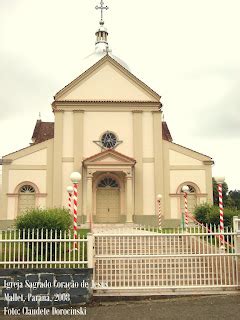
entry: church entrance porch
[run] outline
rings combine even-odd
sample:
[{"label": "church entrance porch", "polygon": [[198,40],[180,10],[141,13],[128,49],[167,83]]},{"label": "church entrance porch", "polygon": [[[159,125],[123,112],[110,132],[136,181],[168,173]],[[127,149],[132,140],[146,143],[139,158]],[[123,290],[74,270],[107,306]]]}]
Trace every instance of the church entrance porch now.
[{"label": "church entrance porch", "polygon": [[133,223],[134,203],[134,192],[133,188],[134,184],[134,168],[136,161],[111,149],[109,149],[84,160],[82,165],[85,169],[84,173],[85,195],[86,210],[85,212],[87,224],[96,223],[104,224],[123,223]]}]

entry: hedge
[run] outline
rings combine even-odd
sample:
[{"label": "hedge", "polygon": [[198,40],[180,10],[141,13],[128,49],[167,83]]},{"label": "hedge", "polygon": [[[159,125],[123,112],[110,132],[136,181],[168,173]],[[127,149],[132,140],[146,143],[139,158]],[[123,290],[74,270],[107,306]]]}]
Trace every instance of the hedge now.
[{"label": "hedge", "polygon": [[70,215],[68,210],[64,208],[55,208],[51,209],[35,209],[29,210],[25,212],[17,218],[16,223],[16,228],[20,230],[27,229],[39,229],[50,230],[52,229],[60,231],[70,230],[69,229],[72,224],[72,219]]},{"label": "hedge", "polygon": [[[201,223],[206,224],[210,224],[219,225],[220,221],[219,212],[219,207],[217,206],[212,206],[208,203],[204,203],[196,207],[194,211],[194,215],[197,220]],[[233,227],[233,217],[236,216],[240,216],[240,211],[233,208],[225,207],[224,210],[224,226],[227,227]]]}]

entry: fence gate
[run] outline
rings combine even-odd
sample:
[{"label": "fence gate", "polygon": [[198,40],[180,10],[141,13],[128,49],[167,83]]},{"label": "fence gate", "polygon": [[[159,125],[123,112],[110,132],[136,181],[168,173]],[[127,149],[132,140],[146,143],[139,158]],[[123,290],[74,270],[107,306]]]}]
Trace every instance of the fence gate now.
[{"label": "fence gate", "polygon": [[95,295],[117,295],[122,294],[127,295],[144,294],[175,294],[179,292],[193,293],[209,291],[213,293],[224,290],[236,290],[239,286],[237,242],[237,232],[227,230],[224,234],[224,247],[221,242],[219,230],[199,228],[184,230],[179,229],[177,233],[161,233],[146,231],[140,231],[132,233],[110,233],[94,234],[94,245],[95,249],[94,266],[94,279],[97,284]]}]

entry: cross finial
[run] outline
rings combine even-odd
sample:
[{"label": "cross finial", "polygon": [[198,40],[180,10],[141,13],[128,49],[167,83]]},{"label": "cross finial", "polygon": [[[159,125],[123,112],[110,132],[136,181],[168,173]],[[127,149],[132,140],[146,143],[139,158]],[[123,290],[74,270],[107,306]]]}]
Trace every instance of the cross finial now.
[{"label": "cross finial", "polygon": [[101,10],[101,17],[100,24],[102,25],[104,24],[103,17],[103,10],[108,10],[109,8],[108,6],[104,6],[104,2],[105,1],[101,0],[100,5],[99,7],[98,5],[94,8],[97,10],[101,9],[99,10]]}]

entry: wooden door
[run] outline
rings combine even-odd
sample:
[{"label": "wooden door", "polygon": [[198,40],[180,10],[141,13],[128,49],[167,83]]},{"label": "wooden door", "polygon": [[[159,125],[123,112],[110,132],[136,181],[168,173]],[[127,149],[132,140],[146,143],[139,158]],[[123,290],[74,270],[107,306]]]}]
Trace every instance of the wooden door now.
[{"label": "wooden door", "polygon": [[115,223],[119,222],[120,204],[120,192],[118,188],[98,188],[97,190],[96,203],[96,214],[97,222],[102,223]]}]

